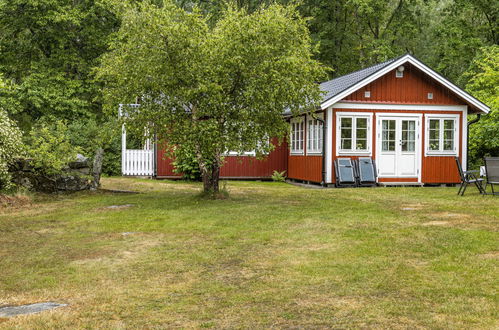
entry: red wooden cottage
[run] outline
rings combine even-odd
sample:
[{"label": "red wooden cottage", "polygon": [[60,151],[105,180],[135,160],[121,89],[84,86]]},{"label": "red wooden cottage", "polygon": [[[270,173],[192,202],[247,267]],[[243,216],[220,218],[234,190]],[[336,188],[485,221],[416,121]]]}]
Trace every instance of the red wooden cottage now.
[{"label": "red wooden cottage", "polygon": [[[294,117],[284,112],[290,122],[291,131],[288,143],[279,146],[263,160],[256,160],[251,153],[240,155],[229,154],[221,171],[221,178],[240,179],[268,179],[274,171],[286,171],[287,178],[309,182],[331,184],[335,183],[334,160],[343,157],[356,158],[360,156],[373,157],[378,173],[378,182],[384,184],[428,184],[459,183],[459,178],[454,157],[459,157],[466,168],[468,114],[487,114],[490,109],[412,56],[405,55],[320,84],[324,96],[315,118],[306,114]],[[165,159],[161,148],[144,152],[154,153],[154,164],[144,165],[150,172],[137,174],[154,176],[158,178],[179,178],[173,171],[170,159]],[[128,175],[133,171],[127,170],[133,163],[124,149],[123,154],[123,174]]]}]

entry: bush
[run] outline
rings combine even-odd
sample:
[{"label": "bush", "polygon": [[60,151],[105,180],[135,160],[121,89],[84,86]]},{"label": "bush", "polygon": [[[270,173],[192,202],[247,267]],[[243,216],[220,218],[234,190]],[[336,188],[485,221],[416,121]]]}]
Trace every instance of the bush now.
[{"label": "bush", "polygon": [[32,165],[36,170],[48,175],[59,174],[71,162],[75,161],[78,153],[82,152],[81,148],[73,146],[70,140],[68,128],[66,124],[61,120],[57,120],[53,122],[41,121],[34,126],[28,137],[28,155],[32,160]]},{"label": "bush", "polygon": [[4,110],[0,109],[0,190],[5,191],[12,189],[11,177],[8,168],[12,164],[16,157],[21,155],[25,149],[22,140],[22,133],[14,122],[8,116]]},{"label": "bush", "polygon": [[119,125],[110,120],[100,123],[94,119],[82,119],[74,121],[68,125],[68,132],[70,140],[73,145],[81,148],[83,154],[89,158],[93,158],[98,147],[102,147],[104,151],[104,156],[102,169],[102,173],[108,175],[119,175],[121,172],[121,132],[117,129]]},{"label": "bush", "polygon": [[274,170],[271,179],[275,182],[285,182],[286,178],[285,173],[287,172],[285,171],[279,172],[275,170]]},{"label": "bush", "polygon": [[193,151],[189,150],[186,148],[176,148],[173,153],[174,156],[174,160],[172,164],[174,167],[174,172],[178,174],[182,174],[183,179],[187,180],[198,181],[201,179],[201,172],[198,164],[197,159]]}]

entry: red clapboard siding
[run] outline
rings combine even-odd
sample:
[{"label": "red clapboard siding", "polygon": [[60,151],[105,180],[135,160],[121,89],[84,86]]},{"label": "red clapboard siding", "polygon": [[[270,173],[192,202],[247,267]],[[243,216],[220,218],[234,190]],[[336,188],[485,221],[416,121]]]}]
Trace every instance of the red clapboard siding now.
[{"label": "red clapboard siding", "polygon": [[270,178],[274,170],[281,172],[287,170],[287,143],[282,143],[281,145],[277,145],[277,140],[272,141],[276,147],[268,156],[261,160],[256,159],[255,157],[247,156],[229,156],[225,157],[225,162],[220,171],[220,178]]},{"label": "red clapboard siding", "polygon": [[[448,89],[429,78],[421,71],[408,63],[406,63],[403,78],[396,78],[395,73],[396,70],[393,70],[362,88],[346,97],[344,101],[366,102],[373,103],[390,103],[413,104],[443,104],[450,105],[465,104]],[[370,99],[365,97],[365,91],[371,91]],[[427,94],[433,92],[433,99],[428,99]]]},{"label": "red clapboard siding", "polygon": [[459,183],[460,180],[456,163],[454,157],[439,157],[434,156],[430,157],[424,157],[423,162],[422,181],[425,183]]},{"label": "red clapboard siding", "polygon": [[[254,157],[248,156],[229,156],[225,157],[225,162],[221,169],[220,174],[220,178],[270,178],[274,170],[282,172],[287,170],[287,154],[288,152],[287,143],[282,143],[281,145],[277,145],[277,140],[272,141],[276,147],[266,158],[259,160]],[[158,147],[157,156],[157,177],[170,178],[179,178],[183,175],[174,172],[174,168],[172,164],[172,159],[164,157],[164,148]]]},{"label": "red clapboard siding", "polygon": [[322,180],[322,156],[311,156],[293,155],[288,156],[288,177],[294,179],[315,182],[320,183]]},{"label": "red clapboard siding", "polygon": [[165,155],[165,149],[160,146],[158,146],[157,151],[157,168],[156,175],[157,177],[172,178],[180,178],[182,175],[174,172],[174,168],[172,164],[173,160],[174,159],[168,158]]}]

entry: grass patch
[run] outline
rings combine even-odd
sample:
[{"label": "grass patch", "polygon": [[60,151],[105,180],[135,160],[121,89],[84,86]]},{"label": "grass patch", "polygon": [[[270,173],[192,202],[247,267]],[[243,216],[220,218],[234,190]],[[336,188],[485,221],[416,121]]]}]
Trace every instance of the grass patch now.
[{"label": "grass patch", "polygon": [[464,197],[457,197],[455,188],[307,189],[281,183],[263,182],[228,182],[227,187],[231,194],[224,200],[199,198],[200,184],[194,183],[117,178],[107,178],[102,180],[105,188],[140,192],[136,194],[89,192],[58,196],[35,195],[27,208],[0,208],[0,305],[53,301],[68,303],[67,307],[40,314],[0,320],[0,327],[43,328],[134,328],[179,327],[231,328],[238,327],[295,327],[306,328],[329,327],[453,328],[457,327],[494,328],[498,326],[498,286],[497,281],[499,200],[491,196],[482,196],[472,190]]}]

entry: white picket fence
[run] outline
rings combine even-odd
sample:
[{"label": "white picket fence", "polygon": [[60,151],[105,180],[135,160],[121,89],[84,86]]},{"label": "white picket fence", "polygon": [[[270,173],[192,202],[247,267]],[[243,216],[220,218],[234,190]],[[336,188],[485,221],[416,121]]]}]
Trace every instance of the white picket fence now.
[{"label": "white picket fence", "polygon": [[122,175],[139,176],[150,176],[154,175],[154,150],[130,149],[125,149],[122,159]]}]

